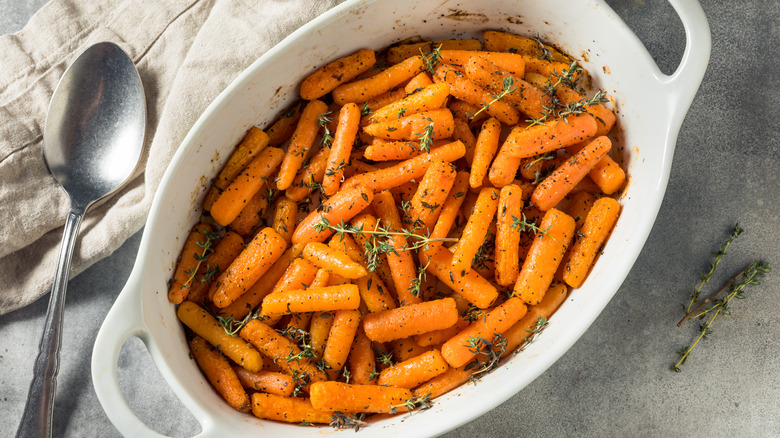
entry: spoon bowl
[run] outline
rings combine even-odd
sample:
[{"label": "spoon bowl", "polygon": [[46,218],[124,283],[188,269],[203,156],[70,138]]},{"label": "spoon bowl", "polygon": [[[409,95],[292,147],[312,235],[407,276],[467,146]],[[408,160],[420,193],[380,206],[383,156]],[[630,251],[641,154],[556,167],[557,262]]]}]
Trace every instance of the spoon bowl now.
[{"label": "spoon bowl", "polygon": [[59,360],[63,311],[72,255],[81,219],[89,207],[96,201],[117,190],[131,177],[142,153],[146,119],[146,107],[142,84],[133,62],[119,46],[107,41],[90,46],[67,68],[54,92],[48,111],[44,132],[44,158],[53,176],[69,195],[70,209],[66,221],[39,352],[35,364],[33,379],[17,437],[51,437],[52,417]]}]

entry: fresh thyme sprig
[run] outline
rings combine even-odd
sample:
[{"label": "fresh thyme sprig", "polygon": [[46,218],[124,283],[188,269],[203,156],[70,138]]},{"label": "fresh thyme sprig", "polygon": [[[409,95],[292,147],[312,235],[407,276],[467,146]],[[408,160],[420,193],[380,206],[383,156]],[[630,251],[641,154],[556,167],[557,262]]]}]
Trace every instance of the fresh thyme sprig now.
[{"label": "fresh thyme sprig", "polygon": [[430,152],[433,145],[434,127],[434,123],[431,118],[426,118],[430,123],[425,127],[421,133],[417,133],[420,139],[420,150],[426,152]]},{"label": "fresh thyme sprig", "polygon": [[[465,370],[474,370],[470,376],[471,380],[477,380],[487,373],[496,368],[502,356],[506,351],[507,343],[507,339],[499,334],[495,334],[493,340],[491,341],[482,337],[469,337],[468,342],[466,346],[472,354],[476,355],[475,359],[464,367]],[[483,359],[479,358],[484,355]]]},{"label": "fresh thyme sprig", "polygon": [[337,429],[354,429],[357,433],[361,427],[366,426],[368,423],[364,421],[365,417],[365,413],[360,413],[356,415],[352,414],[347,415],[339,411],[334,411],[331,418],[330,426]]},{"label": "fresh thyme sprig", "polygon": [[470,119],[472,119],[482,112],[488,110],[491,105],[505,98],[508,94],[512,93],[518,89],[518,87],[512,88],[514,81],[512,77],[504,77],[502,85],[503,88],[501,92],[495,95],[491,95],[493,98],[493,100],[487,103],[483,104],[481,108],[472,114],[465,114]]},{"label": "fresh thyme sprig", "polygon": [[423,51],[422,47],[419,49],[425,68],[431,75],[435,75],[435,69],[440,62],[441,58],[441,44],[435,45],[432,42],[429,46],[431,51]]},{"label": "fresh thyme sprig", "polygon": [[215,314],[214,315],[227,335],[232,337],[236,337],[240,331],[251,319],[256,315],[251,312],[238,322],[231,317],[226,317]]},{"label": "fresh thyme sprig", "polygon": [[548,326],[549,322],[546,318],[540,316],[531,328],[531,329],[525,331],[530,335],[526,336],[524,334],[525,342],[520,347],[515,350],[515,354],[519,353],[525,350],[530,344],[534,342],[539,334]]},{"label": "fresh thyme sprig", "polygon": [[[185,270],[185,272],[188,276],[187,280],[183,283],[183,288],[189,288],[191,283],[193,282],[197,275],[197,273],[201,266],[207,259],[209,255],[213,252],[213,241],[220,239],[218,234],[204,229],[203,231],[206,242],[196,242],[196,245],[202,249],[201,253],[194,256],[197,262],[193,268]],[[199,280],[203,283],[208,282],[208,278],[205,279],[201,278]],[[214,275],[207,272],[207,275]]]},{"label": "fresh thyme sprig", "polygon": [[555,240],[546,232],[551,228],[549,227],[543,230],[536,225],[535,221],[528,221],[524,213],[521,213],[521,218],[515,217],[517,216],[512,216],[512,224],[509,226],[516,229],[520,232],[525,232],[529,231],[536,235],[536,234],[540,234],[544,237],[549,237]]},{"label": "fresh thyme sprig", "polygon": [[377,347],[373,347],[374,352],[378,355],[376,359],[377,363],[388,366],[394,366],[395,364],[392,357],[392,352],[388,352],[382,349]]},{"label": "fresh thyme sprig", "polygon": [[420,297],[421,293],[421,288],[422,284],[427,278],[427,269],[430,264],[430,259],[425,266],[419,266],[417,269],[417,276],[413,279],[411,284],[408,289],[411,295],[416,297]]},{"label": "fresh thyme sprig", "polygon": [[537,34],[530,38],[538,44],[539,48],[538,47],[539,52],[538,53],[537,58],[543,60],[548,60],[548,61],[552,59],[552,53],[543,42],[540,36]]},{"label": "fresh thyme sprig", "polygon": [[[702,309],[697,308],[683,319],[679,324],[690,318],[702,318],[707,315],[711,315],[709,319],[699,327],[699,335],[692,344],[678,351],[678,353],[681,357],[672,369],[677,372],[681,371],[680,367],[686,362],[693,348],[702,340],[707,338],[712,332],[711,328],[712,324],[718,315],[722,314],[726,315],[730,314],[730,309],[729,305],[732,299],[736,298],[739,299],[744,299],[744,290],[747,285],[756,285],[760,284],[759,279],[771,271],[768,264],[762,261],[754,261],[733,278],[730,282],[726,296],[720,299],[715,299],[725,287],[709,298],[700,306]],[[704,306],[709,302],[713,303],[705,309]]]},{"label": "fresh thyme sprig", "polygon": [[321,140],[321,144],[325,147],[329,147],[333,141],[333,137],[327,125],[333,120],[329,116],[332,111],[328,111],[319,115],[317,121],[318,125],[324,130],[323,135]]},{"label": "fresh thyme sprig", "polygon": [[395,414],[399,408],[406,408],[410,412],[416,409],[423,410],[428,409],[432,407],[432,403],[430,399],[432,394],[430,392],[424,396],[420,397],[414,396],[408,399],[402,404],[391,406],[389,414]]},{"label": "fresh thyme sprig", "polygon": [[698,286],[691,294],[691,299],[688,305],[685,309],[686,314],[690,313],[692,305],[699,300],[701,291],[704,285],[710,281],[716,269],[725,255],[727,250],[731,244],[744,230],[736,223],[733,229],[730,236],[717,252],[713,253],[713,259],[710,263],[708,270],[700,274],[700,282]]}]

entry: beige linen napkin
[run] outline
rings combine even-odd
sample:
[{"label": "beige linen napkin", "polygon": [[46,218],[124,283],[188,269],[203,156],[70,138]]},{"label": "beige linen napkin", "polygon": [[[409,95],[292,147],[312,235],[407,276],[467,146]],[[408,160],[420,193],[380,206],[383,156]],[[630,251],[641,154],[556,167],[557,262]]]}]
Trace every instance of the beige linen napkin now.
[{"label": "beige linen napkin", "polygon": [[42,155],[42,132],[51,95],[67,65],[87,46],[99,41],[114,41],[128,53],[138,67],[146,93],[148,117],[145,157],[137,175],[123,190],[89,211],[82,224],[74,255],[72,275],[76,275],[98,260],[111,254],[130,236],[142,227],[163,173],[187,132],[210,102],[248,65],[294,30],[333,6],[341,0],[54,0],[42,8],[19,34],[0,36],[0,225],[0,315],[24,306],[50,291],[64,222],[69,204],[67,196],[48,172]]}]

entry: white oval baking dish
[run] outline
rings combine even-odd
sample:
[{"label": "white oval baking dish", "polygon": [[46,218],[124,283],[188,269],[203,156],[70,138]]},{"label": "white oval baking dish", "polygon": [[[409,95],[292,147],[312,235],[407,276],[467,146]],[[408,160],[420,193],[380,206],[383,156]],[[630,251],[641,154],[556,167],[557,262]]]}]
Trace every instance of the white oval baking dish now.
[{"label": "white oval baking dish", "polygon": [[206,110],[184,140],[166,172],[152,206],[133,272],[97,335],[92,360],[92,374],[97,395],[110,420],[125,437],[161,436],[144,425],[132,412],[121,393],[116,376],[117,359],[121,346],[131,335],[141,338],[168,384],[203,427],[199,437],[267,436],[310,437],[337,432],[327,426],[316,428],[263,421],[230,409],[210,386],[188,355],[188,348],[173,306],[167,300],[167,283],[184,239],[199,216],[198,206],[205,192],[204,182],[212,177],[250,125],[265,126],[274,115],[297,97],[297,84],[305,75],[328,61],[366,47],[377,49],[414,35],[430,39],[478,35],[485,29],[502,29],[526,35],[537,34],[578,58],[593,77],[593,87],[605,89],[616,102],[622,145],[631,181],[620,200],[624,209],[611,237],[585,285],[571,294],[537,341],[476,384],[468,384],[435,401],[432,410],[375,421],[360,434],[384,437],[432,436],[451,430],[490,410],[521,390],[567,351],[597,317],[624,280],[648,236],[663,199],[679,128],[704,74],[710,55],[710,33],[705,15],[696,0],[670,0],[684,25],[687,43],[681,63],[671,77],[661,73],[641,43],[616,14],[602,0],[483,0],[477,1],[349,0],[299,29],[252,64]]}]

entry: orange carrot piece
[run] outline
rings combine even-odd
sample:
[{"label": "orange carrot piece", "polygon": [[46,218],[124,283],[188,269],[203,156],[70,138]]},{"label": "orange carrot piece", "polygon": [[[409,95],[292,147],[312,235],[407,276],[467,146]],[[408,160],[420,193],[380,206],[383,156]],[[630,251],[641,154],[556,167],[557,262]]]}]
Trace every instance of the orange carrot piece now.
[{"label": "orange carrot piece", "polygon": [[541,324],[549,318],[566,298],[568,290],[565,284],[561,283],[553,283],[544,295],[542,300],[538,305],[528,306],[528,312],[518,322],[502,334],[506,339],[505,351],[501,357],[507,357],[524,344],[537,332],[544,327]]},{"label": "orange carrot piece", "polygon": [[555,169],[564,163],[569,157],[568,155],[557,151],[553,151],[540,155],[521,159],[520,174],[529,181],[535,181],[542,176],[550,174]]},{"label": "orange carrot piece", "polygon": [[451,111],[446,108],[439,108],[410,115],[395,119],[388,120],[367,125],[363,129],[366,133],[374,137],[387,140],[420,140],[424,135],[428,135],[432,139],[445,139],[452,135],[454,127],[454,121]]},{"label": "orange carrot piece", "polygon": [[254,126],[249,128],[246,134],[230,156],[220,172],[214,180],[213,184],[204,198],[203,205],[205,211],[210,211],[219,194],[229,186],[239,173],[243,169],[264,149],[269,145],[269,136],[263,131]]},{"label": "orange carrot piece", "polygon": [[209,254],[204,245],[209,241],[208,236],[212,233],[213,229],[210,225],[204,224],[197,224],[190,232],[184,244],[176,267],[174,273],[172,282],[168,292],[168,300],[174,304],[178,304],[185,300],[192,289],[199,281],[197,277],[197,272],[200,271],[198,260]]},{"label": "orange carrot piece", "polygon": [[596,200],[600,199],[600,196],[583,191],[569,196],[569,201],[564,211],[565,213],[574,218],[576,224],[575,229],[577,230],[582,227],[588,212],[592,207]]},{"label": "orange carrot piece", "polygon": [[211,214],[215,221],[224,227],[230,224],[239,214],[246,204],[262,187],[268,178],[279,166],[284,152],[278,148],[269,147],[260,152],[221,194],[214,203],[211,209]]},{"label": "orange carrot piece", "polygon": [[423,71],[423,59],[419,56],[414,56],[390,67],[371,77],[340,85],[333,90],[332,94],[334,102],[339,105],[343,105],[349,102],[362,103],[390,90],[405,81],[413,77]]},{"label": "orange carrot piece", "polygon": [[501,124],[496,118],[492,117],[483,123],[477,140],[471,165],[471,171],[469,179],[469,185],[473,188],[481,187],[487,175],[490,164],[494,157],[498,148],[499,138],[501,131]]},{"label": "orange carrot piece", "polygon": [[332,419],[333,412],[328,410],[315,409],[309,400],[301,398],[262,393],[254,393],[251,398],[252,404],[251,409],[253,414],[257,417],[263,419],[279,421],[290,423],[304,423],[325,424],[329,423]]},{"label": "orange carrot piece", "polygon": [[472,371],[470,370],[465,370],[465,366],[461,367],[449,367],[447,371],[437,376],[413,390],[414,397],[427,397],[430,399],[434,399],[452,390],[469,381]]},{"label": "orange carrot piece", "polygon": [[420,146],[419,142],[411,141],[388,141],[380,139],[376,139],[364,150],[364,157],[369,160],[376,161],[381,161],[404,160],[409,159],[424,153]]},{"label": "orange carrot piece", "polygon": [[451,66],[446,64],[441,64],[434,69],[436,73],[434,80],[446,83],[450,88],[450,94],[456,98],[485,109],[485,112],[495,117],[503,123],[512,125],[517,124],[520,120],[520,116],[517,110],[507,103],[492,97],[489,92],[484,90],[460,72]]},{"label": "orange carrot piece", "polygon": [[425,73],[419,74],[429,80],[430,85],[403,98],[380,108],[373,112],[369,117],[370,123],[378,123],[397,119],[419,113],[431,111],[440,108],[444,105],[449,94],[449,87],[445,84],[432,84]]},{"label": "orange carrot piece", "polygon": [[321,207],[309,214],[303,221],[299,223],[292,237],[292,243],[322,242],[334,233],[330,228],[323,229],[317,225],[321,223],[338,225],[342,221],[349,221],[369,205],[373,199],[373,191],[361,186],[352,187],[344,187],[332,197],[322,203]]},{"label": "orange carrot piece", "polygon": [[522,162],[522,158],[515,157],[507,152],[507,149],[500,147],[492,163],[488,175],[489,182],[496,187],[503,187],[513,182]]},{"label": "orange carrot piece", "polygon": [[372,348],[372,342],[365,334],[361,327],[359,327],[348,358],[349,367],[352,377],[353,384],[370,385],[376,384],[376,359],[375,354]]},{"label": "orange carrot piece", "polygon": [[380,373],[377,384],[380,385],[387,385],[395,387],[411,389],[447,371],[449,366],[442,356],[441,351],[434,349],[385,369]]},{"label": "orange carrot piece", "polygon": [[198,270],[197,277],[201,280],[191,282],[190,287],[190,291],[186,298],[201,305],[206,299],[211,285],[218,274],[226,270],[230,264],[240,253],[244,247],[244,240],[240,235],[229,230],[219,241],[214,249],[213,253],[209,255],[205,261]]},{"label": "orange carrot piece", "polygon": [[287,374],[293,376],[308,372],[311,382],[321,381],[326,379],[325,373],[321,371],[310,361],[306,359],[299,359],[301,351],[296,344],[280,334],[274,329],[256,319],[251,319],[243,328],[239,335],[254,346],[261,352],[267,356]]},{"label": "orange carrot piece", "polygon": [[412,397],[412,393],[407,389],[374,385],[355,385],[332,381],[318,382],[311,385],[310,394],[312,406],[317,409],[346,412],[387,413],[404,412],[405,402]]},{"label": "orange carrot piece", "polygon": [[483,244],[489,227],[495,216],[499,201],[499,190],[494,188],[483,188],[480,192],[475,205],[474,210],[469,217],[452,259],[452,270],[456,275],[464,276],[467,272],[471,271],[473,259]]},{"label": "orange carrot piece", "polygon": [[333,321],[334,312],[313,312],[309,328],[310,338],[310,342],[313,351],[317,357],[321,357],[325,349],[327,340]]},{"label": "orange carrot piece", "polygon": [[[373,112],[405,97],[406,93],[404,87],[399,87],[381,94],[365,102],[361,105],[362,113],[364,114],[369,113],[361,119],[361,127],[370,123],[370,116]],[[358,134],[362,134],[362,130],[361,132]]]},{"label": "orange carrot piece", "polygon": [[301,258],[295,258],[284,273],[274,285],[270,293],[296,290],[308,287],[315,279],[318,272],[318,268],[308,260]]},{"label": "orange carrot piece", "polygon": [[534,305],[539,303],[547,290],[573,236],[575,226],[574,219],[559,210],[552,208],[546,212],[538,228],[545,231],[537,233],[525,259],[512,294],[519,297],[524,303]]},{"label": "orange carrot piece", "polygon": [[358,286],[362,302],[364,303],[369,312],[377,312],[395,308],[396,304],[392,296],[382,280],[376,273],[372,272],[366,276],[359,279],[355,282]]},{"label": "orange carrot piece", "polygon": [[[559,76],[567,75],[567,72],[570,70],[571,62],[558,62],[550,61],[526,55],[522,55],[525,62],[526,70],[526,75],[531,74],[539,74],[552,80],[556,81]],[[578,71],[573,71],[571,75],[572,79],[577,79],[580,74]]]},{"label": "orange carrot piece", "polygon": [[415,336],[415,341],[419,346],[424,347],[439,346],[467,327],[471,323],[463,317],[459,317],[456,323],[450,327],[421,334]]},{"label": "orange carrot piece", "polygon": [[315,312],[357,309],[360,303],[360,298],[358,286],[350,284],[343,285],[273,292],[264,298],[262,304],[262,311],[269,315],[282,314],[289,312]]},{"label": "orange carrot piece", "polygon": [[598,185],[602,192],[607,195],[611,195],[615,193],[624,186],[626,180],[626,176],[625,172],[616,161],[606,154],[591,170],[589,173],[590,178]]},{"label": "orange carrot piece", "polygon": [[241,320],[257,306],[267,294],[271,292],[274,286],[277,282],[284,274],[289,266],[301,253],[303,249],[303,245],[291,245],[264,275],[245,293],[228,306],[218,310],[220,316],[233,318],[235,320]]},{"label": "orange carrot piece", "polygon": [[291,137],[294,132],[305,102],[299,100],[279,117],[266,131],[269,138],[269,145],[273,146],[277,146],[281,145]]},{"label": "orange carrot piece", "polygon": [[294,388],[294,382],[290,375],[277,372],[267,371],[252,372],[237,366],[232,367],[243,387],[257,391],[288,397],[292,395]]},{"label": "orange carrot piece", "polygon": [[499,67],[483,56],[479,55],[470,58],[465,66],[466,76],[477,85],[495,94],[503,94],[503,101],[514,105],[525,114],[533,118],[543,117],[547,108],[551,107],[550,97],[546,93],[512,73]]},{"label": "orange carrot piece", "polygon": [[512,297],[500,305],[489,311],[485,316],[474,321],[471,325],[443,344],[441,351],[444,358],[451,367],[462,367],[475,357],[474,347],[469,341],[481,338],[492,342],[495,335],[502,333],[519,321],[527,313],[527,307],[518,297]]},{"label": "orange carrot piece", "polygon": [[589,272],[599,251],[609,235],[618,217],[620,210],[620,205],[614,198],[604,197],[596,201],[588,213],[575,241],[571,249],[571,256],[566,265],[563,276],[563,280],[575,289],[581,287]]},{"label": "orange carrot piece", "polygon": [[407,95],[414,93],[434,83],[427,72],[422,72],[414,77],[405,85],[404,90]]},{"label": "orange carrot piece", "polygon": [[[429,347],[421,347],[415,342],[414,337],[395,340],[390,344],[392,348],[392,356],[396,363],[405,361],[414,357],[421,355],[430,349]],[[385,345],[383,342],[378,345]],[[382,369],[387,368],[384,365]]]},{"label": "orange carrot piece", "polygon": [[327,111],[327,105],[321,101],[317,100],[311,100],[304,108],[281,164],[277,180],[277,188],[280,190],[286,190],[291,186],[297,174],[311,149],[318,131],[318,120],[319,116]]},{"label": "orange carrot piece", "polygon": [[[409,244],[404,237],[399,235],[394,235],[388,240],[396,251],[387,253],[387,259],[396,291],[412,291],[414,287],[414,280],[417,274],[415,265],[412,254],[408,251],[403,250]],[[394,232],[399,232],[402,228],[402,222],[394,200],[391,194],[387,190],[376,194],[372,204],[380,219],[382,227]],[[402,292],[401,296],[406,297]]]},{"label": "orange carrot piece", "polygon": [[340,372],[347,360],[349,354],[359,326],[360,326],[361,314],[359,310],[338,310],[335,313],[323,355],[324,362],[335,372]]},{"label": "orange carrot piece", "polygon": [[465,147],[462,142],[456,141],[434,149],[429,153],[420,155],[388,168],[353,176],[344,183],[344,187],[353,187],[357,185],[364,185],[374,192],[378,192],[394,188],[414,179],[422,177],[432,162],[439,160],[449,162],[453,162],[465,155]]},{"label": "orange carrot piece", "polygon": [[427,332],[444,329],[450,327],[458,321],[458,311],[452,298],[442,299],[407,305],[398,308],[365,315],[363,325],[366,335],[370,340],[378,342],[385,342],[405,338]]},{"label": "orange carrot piece", "polygon": [[342,107],[339,113],[339,120],[333,141],[331,145],[331,150],[322,184],[323,186],[323,191],[327,196],[331,196],[337,192],[341,183],[344,179],[344,173],[343,169],[348,165],[351,152],[358,130],[361,110],[355,103],[348,103]]},{"label": "orange carrot piece", "polygon": [[452,138],[455,140],[459,140],[464,143],[466,150],[465,158],[467,163],[471,165],[473,161],[473,157],[476,146],[476,138],[471,130],[470,126],[465,119],[454,119],[453,131]]},{"label": "orange carrot piece", "polygon": [[311,159],[306,167],[299,171],[290,187],[285,192],[285,196],[290,199],[297,202],[302,200],[307,196],[322,182],[324,177],[328,159],[330,154],[330,147],[321,147]]},{"label": "orange carrot piece", "polygon": [[459,271],[458,274],[452,270],[452,263],[453,255],[449,250],[440,246],[432,246],[429,250],[421,253],[421,263],[427,266],[427,271],[431,273],[453,290],[461,295],[479,308],[487,308],[493,303],[498,296],[498,291],[490,282],[473,270],[469,270],[465,276],[461,276]]},{"label": "orange carrot piece", "polygon": [[209,292],[213,299],[215,305],[220,308],[224,308],[233,302],[257,281],[280,257],[288,245],[281,236],[270,228],[266,228],[258,232],[255,236],[228,268],[217,280],[212,287],[215,291],[213,294]]},{"label": "orange carrot piece", "polygon": [[502,188],[500,192],[497,219],[497,232],[495,242],[495,262],[496,282],[504,287],[515,283],[519,270],[519,256],[520,232],[512,227],[515,218],[521,219],[523,206],[522,191],[518,186],[512,184]]},{"label": "orange carrot piece", "polygon": [[220,351],[239,365],[250,371],[256,372],[261,370],[263,366],[263,360],[259,353],[251,347],[243,340],[237,337],[228,335],[218,320],[200,306],[190,301],[184,301],[177,310],[177,316],[181,322]]},{"label": "orange carrot piece", "polygon": [[[446,199],[440,212],[436,223],[430,237],[432,239],[442,239],[447,237],[465,199],[467,193],[469,173],[460,170],[456,175],[453,185]],[[431,245],[441,245],[440,241],[434,241]]]},{"label": "orange carrot piece", "polygon": [[249,398],[246,392],[240,383],[235,373],[232,369],[226,357],[220,352],[212,348],[203,338],[196,336],[190,342],[190,349],[195,360],[211,384],[229,405],[236,410],[243,412],[248,412],[250,408]]},{"label": "orange carrot piece", "polygon": [[572,61],[569,58],[551,46],[546,44],[541,44],[538,40],[513,34],[508,32],[492,31],[484,31],[483,36],[486,50],[504,52],[511,50],[523,54],[538,57],[543,55],[548,57],[555,62],[568,63]]},{"label": "orange carrot piece", "polygon": [[434,227],[439,214],[446,199],[454,183],[456,172],[452,164],[442,161],[434,161],[428,168],[416,192],[411,201],[411,205],[407,212],[407,219],[413,228],[421,227],[423,233],[429,233]]},{"label": "orange carrot piece", "polygon": [[349,279],[357,279],[368,274],[365,268],[350,258],[346,253],[329,248],[326,244],[319,242],[309,242],[304,248],[303,255],[304,259],[308,260],[316,266]]},{"label": "orange carrot piece", "polygon": [[282,198],[277,201],[272,224],[272,228],[280,235],[281,235],[288,244],[291,242],[292,234],[296,225],[297,204],[296,202],[286,198]]},{"label": "orange carrot piece", "polygon": [[269,203],[273,201],[274,192],[268,192],[261,187],[253,197],[245,203],[243,208],[235,219],[229,224],[229,228],[244,237],[250,236],[255,228],[263,223],[263,217],[269,208]]},{"label": "orange carrot piece", "polygon": [[578,143],[591,137],[595,134],[597,127],[596,120],[589,114],[583,113],[568,116],[565,120],[559,119],[553,119],[542,125],[537,125],[526,128],[516,127],[510,134],[502,146],[510,155],[520,158],[530,157]]},{"label": "orange carrot piece", "polygon": [[558,204],[587,174],[611,148],[611,142],[606,136],[598,137],[569,159],[540,183],[532,194],[531,201],[544,212]]},{"label": "orange carrot piece", "polygon": [[521,55],[512,53],[489,51],[448,50],[442,50],[440,62],[457,66],[463,68],[467,64],[469,59],[474,56],[479,56],[483,57],[502,69],[507,71],[519,78],[523,78],[525,73],[525,61]]},{"label": "orange carrot piece", "polygon": [[340,85],[348,82],[369,69],[374,65],[376,61],[374,51],[369,49],[362,49],[350,55],[335,60],[330,62],[307,77],[302,82],[300,88],[300,94],[303,99],[308,100],[318,99],[330,92]]},{"label": "orange carrot piece", "polygon": [[481,41],[474,39],[466,39],[460,40],[455,39],[451,40],[440,40],[418,43],[401,45],[389,48],[387,53],[389,63],[396,63],[415,55],[419,55],[422,51],[427,57],[434,49],[443,50],[466,50],[473,51],[480,50],[482,46]]}]

